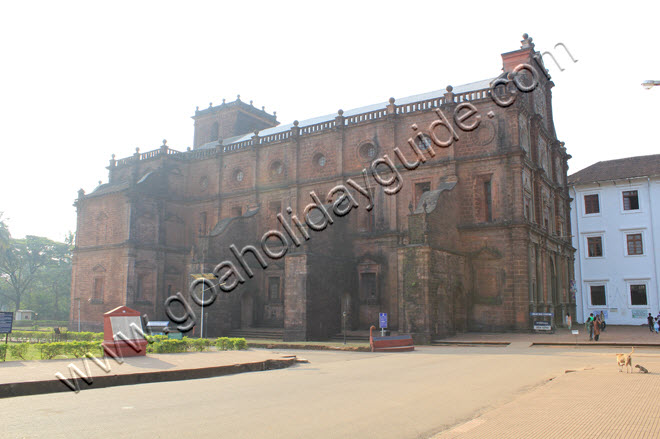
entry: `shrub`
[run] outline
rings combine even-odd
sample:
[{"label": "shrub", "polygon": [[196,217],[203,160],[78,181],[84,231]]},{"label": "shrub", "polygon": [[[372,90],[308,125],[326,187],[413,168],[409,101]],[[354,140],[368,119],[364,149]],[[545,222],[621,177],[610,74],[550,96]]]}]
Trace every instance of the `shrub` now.
[{"label": "shrub", "polygon": [[7,345],[5,344],[0,344],[0,357],[4,358],[2,359],[4,360],[6,356],[7,349]]},{"label": "shrub", "polygon": [[215,344],[218,350],[243,350],[248,348],[247,341],[243,338],[235,338],[221,337],[216,340]]},{"label": "shrub", "polygon": [[233,349],[233,343],[230,338],[226,337],[221,337],[217,339],[215,344],[218,350],[228,350]]},{"label": "shrub", "polygon": [[67,351],[67,343],[63,342],[56,342],[52,343],[43,343],[37,344],[40,350],[41,360],[49,360],[59,355],[65,354]]},{"label": "shrub", "polygon": [[192,349],[199,352],[203,351],[208,350],[211,344],[211,340],[204,338],[192,338],[184,337],[185,342],[186,341],[188,348]]},{"label": "shrub", "polygon": [[186,352],[187,348],[187,342],[184,340],[167,339],[152,344],[153,348],[153,352],[158,353],[175,353]]},{"label": "shrub", "polygon": [[30,347],[30,343],[20,343],[14,344],[9,345],[9,352],[11,356],[15,358],[19,358],[23,360],[27,360],[27,355]]},{"label": "shrub", "polygon": [[248,347],[247,341],[243,338],[234,338],[234,349],[239,350],[246,350]]},{"label": "shrub", "polygon": [[65,343],[65,350],[66,354],[70,355],[76,358],[84,357],[87,352],[92,353],[99,350],[101,346],[101,342],[85,341],[73,341]]}]

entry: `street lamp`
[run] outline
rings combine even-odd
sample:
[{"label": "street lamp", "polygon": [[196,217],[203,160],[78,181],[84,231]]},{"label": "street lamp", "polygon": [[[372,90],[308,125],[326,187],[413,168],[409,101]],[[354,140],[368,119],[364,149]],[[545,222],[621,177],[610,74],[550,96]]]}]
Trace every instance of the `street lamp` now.
[{"label": "street lamp", "polygon": [[660,81],[652,80],[645,80],[641,85],[646,89],[650,89],[654,87],[655,86],[660,86]]}]

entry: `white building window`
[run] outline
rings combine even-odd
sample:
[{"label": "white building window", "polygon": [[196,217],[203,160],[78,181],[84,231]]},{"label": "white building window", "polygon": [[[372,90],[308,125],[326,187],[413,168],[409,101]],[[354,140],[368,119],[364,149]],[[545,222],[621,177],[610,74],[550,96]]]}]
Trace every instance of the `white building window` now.
[{"label": "white building window", "polygon": [[600,213],[600,209],[599,196],[598,194],[588,194],[584,196],[585,215],[597,214]]},{"label": "white building window", "polygon": [[623,191],[622,193],[623,211],[636,211],[640,210],[639,195],[637,190],[631,190],[629,191]]},{"label": "white building window", "polygon": [[592,306],[607,306],[606,293],[606,289],[604,284],[589,284],[590,304]]},{"label": "white building window", "polygon": [[586,244],[587,252],[586,256],[589,258],[603,257],[604,254],[603,249],[603,236],[590,236],[586,238]]},{"label": "white building window", "polygon": [[646,283],[641,281],[631,281],[628,283],[629,287],[630,306],[641,306],[646,307],[648,306],[647,287]]},{"label": "white building window", "polygon": [[639,233],[632,233],[626,234],[626,247],[627,255],[632,256],[644,255],[643,249],[643,245],[642,232]]}]

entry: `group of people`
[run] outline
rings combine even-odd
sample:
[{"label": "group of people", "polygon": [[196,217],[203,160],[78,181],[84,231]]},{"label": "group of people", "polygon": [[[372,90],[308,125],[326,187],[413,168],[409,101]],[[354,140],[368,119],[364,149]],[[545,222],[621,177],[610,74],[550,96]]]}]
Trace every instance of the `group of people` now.
[{"label": "group of people", "polygon": [[647,318],[650,331],[656,333],[656,334],[659,332],[660,328],[660,311],[658,315],[658,316],[654,318],[651,313],[649,313]]},{"label": "group of people", "polygon": [[601,331],[605,331],[606,325],[602,310],[601,313],[595,315],[591,313],[585,324],[589,332],[589,340],[598,342]]}]

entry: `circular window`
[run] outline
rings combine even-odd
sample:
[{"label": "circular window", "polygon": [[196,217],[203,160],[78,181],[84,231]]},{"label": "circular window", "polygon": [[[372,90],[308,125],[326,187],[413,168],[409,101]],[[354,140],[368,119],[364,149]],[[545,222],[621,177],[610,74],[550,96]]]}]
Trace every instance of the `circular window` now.
[{"label": "circular window", "polygon": [[284,165],[279,161],[274,161],[270,166],[270,174],[273,176],[279,176],[283,174],[284,172]]},{"label": "circular window", "polygon": [[244,178],[244,174],[242,170],[239,169],[234,172],[234,179],[239,182],[242,182]]},{"label": "circular window", "polygon": [[314,164],[320,167],[324,167],[326,164],[326,157],[322,154],[316,154],[314,158]]},{"label": "circular window", "polygon": [[359,149],[359,154],[362,159],[367,160],[371,160],[375,158],[377,150],[376,146],[370,143],[366,143],[362,145],[361,145]]},{"label": "circular window", "polygon": [[432,146],[432,139],[426,134],[421,134],[416,137],[416,143],[417,147],[421,150],[426,150]]}]

